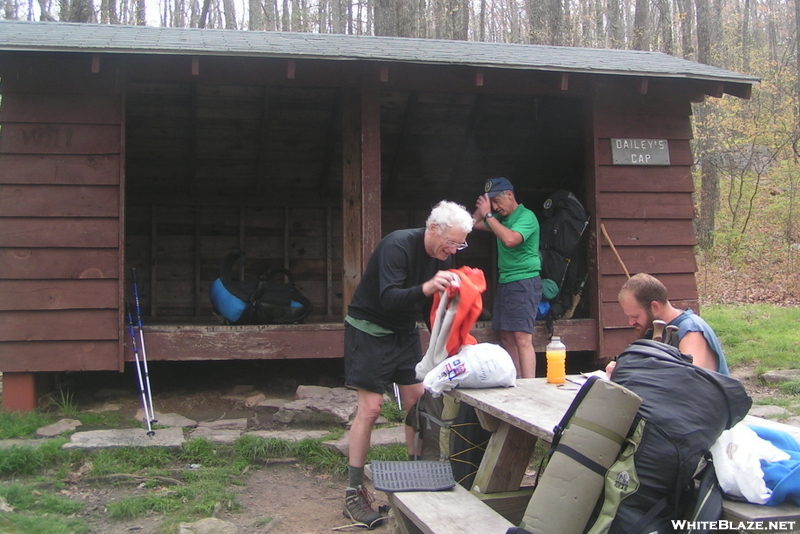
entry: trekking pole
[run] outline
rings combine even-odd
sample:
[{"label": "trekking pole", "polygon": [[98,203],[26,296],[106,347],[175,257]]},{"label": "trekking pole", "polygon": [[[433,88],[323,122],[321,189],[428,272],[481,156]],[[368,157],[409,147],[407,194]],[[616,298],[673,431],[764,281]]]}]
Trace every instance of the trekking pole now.
[{"label": "trekking pole", "polygon": [[150,416],[152,416],[151,423],[156,423],[155,415],[152,398],[147,361],[140,305],[138,286],[138,280],[135,267],[131,267],[135,308],[141,351],[141,356],[142,366],[144,373],[144,380],[146,388],[146,397],[149,403]]},{"label": "trekking pole", "polygon": [[147,429],[147,435],[150,436],[155,435],[150,422],[153,417],[149,410],[144,384],[142,371],[140,364],[138,350],[131,311],[131,306],[129,301],[126,306],[126,311],[129,330],[137,373],[139,388],[141,396],[144,415],[144,419]]}]

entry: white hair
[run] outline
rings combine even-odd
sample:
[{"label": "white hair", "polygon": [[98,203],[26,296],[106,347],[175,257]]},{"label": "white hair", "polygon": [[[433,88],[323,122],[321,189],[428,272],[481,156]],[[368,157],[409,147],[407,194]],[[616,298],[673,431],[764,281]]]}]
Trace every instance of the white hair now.
[{"label": "white hair", "polygon": [[438,226],[440,235],[446,227],[454,227],[468,233],[473,229],[473,220],[472,215],[468,212],[464,206],[444,199],[434,206],[426,222],[427,227],[433,224]]}]

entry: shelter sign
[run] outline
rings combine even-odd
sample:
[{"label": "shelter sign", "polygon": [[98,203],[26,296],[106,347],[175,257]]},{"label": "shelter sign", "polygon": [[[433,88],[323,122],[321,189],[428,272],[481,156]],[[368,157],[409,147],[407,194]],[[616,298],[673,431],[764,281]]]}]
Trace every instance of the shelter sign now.
[{"label": "shelter sign", "polygon": [[670,165],[669,148],[667,139],[629,139],[611,138],[612,160],[613,165]]}]

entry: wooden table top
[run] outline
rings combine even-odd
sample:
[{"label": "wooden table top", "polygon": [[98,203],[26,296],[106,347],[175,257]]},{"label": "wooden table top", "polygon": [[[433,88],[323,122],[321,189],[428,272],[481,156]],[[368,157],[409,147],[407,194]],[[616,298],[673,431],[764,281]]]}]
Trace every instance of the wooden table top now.
[{"label": "wooden table top", "polygon": [[[517,379],[515,387],[504,388],[464,389],[457,388],[448,392],[448,394],[480,410],[546,441],[552,441],[554,427],[558,424],[580,388],[577,384],[568,381],[562,386],[547,383],[545,378],[534,378],[532,379]],[[567,378],[582,381],[582,377],[572,375]]]}]

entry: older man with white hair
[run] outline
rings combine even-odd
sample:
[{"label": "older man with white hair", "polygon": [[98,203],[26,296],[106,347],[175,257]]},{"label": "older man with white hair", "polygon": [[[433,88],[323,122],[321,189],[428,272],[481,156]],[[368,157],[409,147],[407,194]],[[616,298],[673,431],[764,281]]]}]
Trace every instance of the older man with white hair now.
[{"label": "older man with white hair", "polygon": [[[473,225],[472,217],[463,206],[444,200],[433,208],[424,228],[400,230],[391,233],[382,239],[373,252],[349,306],[345,322],[345,384],[358,392],[358,408],[349,436],[349,486],[346,490],[344,515],[372,530],[385,519],[371,507],[372,496],[363,488],[364,468],[370,444],[371,431],[380,412],[384,393],[391,382],[398,384],[404,409],[408,412],[423,393],[423,385],[416,379],[415,366],[423,357],[417,325],[422,310],[435,293],[445,290],[454,278],[447,271],[451,266],[451,255],[467,247],[466,238]],[[416,455],[413,428],[406,425],[406,437],[409,456]]]}]

